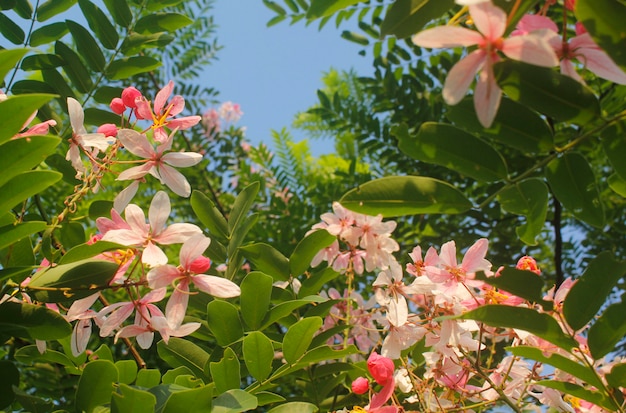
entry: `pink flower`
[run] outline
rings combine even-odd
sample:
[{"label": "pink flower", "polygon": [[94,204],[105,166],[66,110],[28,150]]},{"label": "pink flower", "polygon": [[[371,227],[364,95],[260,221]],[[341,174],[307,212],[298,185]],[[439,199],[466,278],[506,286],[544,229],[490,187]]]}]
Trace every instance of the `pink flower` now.
[{"label": "pink flower", "polygon": [[167,345],[170,337],[184,337],[196,331],[201,325],[199,322],[191,322],[177,326],[173,326],[171,322],[162,315],[152,315],[147,323],[135,324],[124,327],[117,332],[115,336],[115,342],[119,338],[136,337],[141,348],[146,349],[150,347],[153,341],[154,331],[158,331]]},{"label": "pink flower", "polygon": [[121,98],[114,98],[109,105],[112,111],[117,114],[120,115],[126,110],[126,106]]},{"label": "pink flower", "polygon": [[131,86],[126,88],[122,91],[121,98],[122,102],[125,106],[133,109],[137,108],[136,100],[142,98],[141,92],[132,86]]},{"label": "pink flower", "polygon": [[135,155],[148,160],[143,165],[130,168],[124,171],[118,176],[117,180],[136,180],[141,178],[148,174],[152,175],[168,187],[179,196],[188,197],[191,192],[191,188],[185,176],[172,167],[188,167],[198,164],[202,159],[202,155],[194,152],[174,152],[164,153],[171,149],[173,134],[166,138],[155,150],[146,136],[132,129],[121,129],[118,133],[118,137],[120,141],[128,151]]},{"label": "pink flower", "polygon": [[541,275],[541,271],[538,266],[536,261],[533,257],[527,256],[522,256],[518,261],[516,265],[516,269],[528,271],[532,272],[538,275]]},{"label": "pink flower", "polygon": [[74,326],[71,338],[71,348],[72,354],[76,357],[83,353],[86,350],[92,330],[92,318],[99,325],[99,320],[97,312],[90,309],[91,307],[99,297],[100,293],[95,293],[90,296],[74,301],[68,311],[65,317],[68,322],[79,320]]},{"label": "pink flower", "polygon": [[195,224],[179,223],[165,227],[165,222],[171,211],[169,198],[165,192],[159,190],[152,200],[149,211],[149,224],[146,224],[144,213],[140,207],[134,204],[128,205],[125,210],[125,216],[128,229],[118,223],[118,229],[109,229],[104,235],[102,240],[116,242],[123,245],[143,247],[142,262],[150,266],[163,265],[167,263],[167,257],[156,244],[162,244],[167,245],[185,242],[194,235],[203,233]]},{"label": "pink flower", "polygon": [[454,241],[449,241],[442,246],[439,256],[439,264],[435,267],[427,267],[428,276],[434,283],[442,283],[446,289],[454,288],[459,283],[465,283],[475,278],[475,273],[479,271],[485,272],[488,276],[492,275],[491,270],[491,263],[485,257],[488,246],[488,239],[482,238],[470,247],[465,254],[460,265],[458,265],[456,255],[456,246]]},{"label": "pink flower", "polygon": [[377,383],[383,387],[379,393],[375,393],[372,397],[370,403],[366,408],[366,411],[373,413],[380,413],[397,412],[398,408],[394,406],[383,406],[391,397],[395,388],[394,372],[395,368],[393,361],[389,358],[378,355],[376,352],[372,352],[368,358],[367,363],[368,370]]},{"label": "pink flower", "polygon": [[152,127],[154,134],[154,140],[158,142],[165,142],[169,136],[164,129],[165,126],[171,130],[180,129],[187,129],[197,124],[201,120],[201,116],[189,116],[176,119],[170,119],[183,111],[185,106],[185,102],[183,97],[179,95],[174,96],[168,104],[167,101],[172,93],[175,84],[170,80],[167,85],[160,90],[156,95],[153,108],[148,100],[141,96],[135,99],[137,118],[150,120],[154,121]]},{"label": "pink flower", "polygon": [[351,385],[352,390],[354,393],[359,395],[364,394],[369,390],[369,381],[367,378],[363,377],[359,377],[353,381]]},{"label": "pink flower", "polygon": [[174,291],[171,296],[166,307],[166,317],[173,326],[181,325],[187,308],[190,291],[188,284],[192,283],[200,290],[215,297],[226,298],[240,296],[240,288],[233,282],[224,278],[195,272],[199,271],[208,270],[207,258],[202,256],[210,243],[210,239],[201,234],[197,234],[188,239],[180,249],[180,265],[177,267],[170,265],[157,266],[149,271],[147,277],[150,288],[160,288],[170,285],[174,285]]},{"label": "pink flower", "polygon": [[507,16],[505,12],[488,1],[469,5],[469,12],[478,32],[466,28],[451,26],[441,26],[423,31],[413,36],[412,40],[417,46],[432,48],[444,48],[476,45],[478,48],[459,61],[450,71],[445,81],[442,93],[445,101],[451,105],[456,104],[464,97],[477,72],[479,76],[474,93],[474,104],[478,118],[483,126],[488,127],[492,124],[500,103],[502,92],[495,80],[493,66],[500,58],[498,51],[512,59],[524,61],[536,65],[551,67],[558,65],[558,60],[550,46],[541,36],[530,35],[513,37],[506,39],[502,37],[506,31]]}]

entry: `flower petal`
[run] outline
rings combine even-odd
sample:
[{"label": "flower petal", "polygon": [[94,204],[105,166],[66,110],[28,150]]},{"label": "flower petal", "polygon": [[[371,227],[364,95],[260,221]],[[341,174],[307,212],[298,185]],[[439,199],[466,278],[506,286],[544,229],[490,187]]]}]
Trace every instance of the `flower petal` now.
[{"label": "flower petal", "polygon": [[70,122],[74,133],[78,135],[86,133],[84,126],[84,113],[82,107],[78,101],[72,97],[68,97],[67,99],[68,113],[70,118]]},{"label": "flower petal", "polygon": [[143,263],[151,267],[161,266],[167,264],[168,259],[164,252],[156,245],[149,241],[145,247],[142,256],[142,263]]},{"label": "flower petal", "polygon": [[482,2],[482,3],[471,5],[469,7],[469,12],[476,27],[489,41],[496,41],[502,37],[506,29],[507,15],[502,9],[494,5],[490,2]]},{"label": "flower petal", "polygon": [[239,286],[229,280],[220,277],[207,275],[196,275],[192,277],[192,281],[197,288],[204,292],[219,298],[229,298],[239,296],[241,292]]},{"label": "flower petal", "polygon": [[529,34],[530,35],[516,36],[504,40],[502,47],[502,52],[509,58],[540,66],[549,67],[553,67],[559,64],[559,60],[554,50],[546,40],[540,36]]},{"label": "flower petal", "polygon": [[154,112],[159,115],[161,115],[166,102],[173,90],[174,84],[172,80],[170,80],[167,85],[162,88],[157,94],[154,101]]},{"label": "flower petal", "polygon": [[210,245],[211,239],[207,237],[202,234],[198,234],[191,237],[185,242],[181,248],[180,253],[180,264],[185,270],[189,270],[194,260],[201,256]]},{"label": "flower petal", "polygon": [[147,279],[149,287],[155,289],[159,289],[171,285],[177,278],[181,277],[181,273],[178,268],[172,265],[165,265],[152,268],[147,274]]},{"label": "flower petal", "polygon": [[474,104],[477,116],[481,124],[486,128],[490,127],[497,113],[500,103],[502,95],[502,92],[495,80],[492,70],[492,66],[489,64],[485,64],[485,66],[479,74],[479,78],[474,93]]},{"label": "flower petal", "polygon": [[132,129],[120,129],[117,136],[120,141],[128,151],[137,156],[148,159],[151,159],[156,153],[153,147],[146,136]]},{"label": "flower petal", "polygon": [[153,239],[161,244],[166,245],[181,243],[186,242],[190,237],[203,232],[200,228],[194,224],[184,223],[176,223],[169,226],[160,234]]},{"label": "flower petal", "polygon": [[446,103],[453,105],[458,103],[465,95],[471,83],[474,79],[476,74],[485,62],[486,54],[481,48],[471,53],[458,62],[450,71],[444,83],[444,87],[442,91],[442,95]]},{"label": "flower petal", "polygon": [[187,309],[189,297],[189,281],[187,277],[179,283],[167,303],[165,311],[166,317],[170,325],[174,326],[175,328],[181,325]]},{"label": "flower petal", "polygon": [[453,26],[441,26],[428,29],[415,34],[412,38],[414,44],[421,47],[432,48],[449,48],[474,45],[483,41],[483,36],[478,32],[465,28]]},{"label": "flower petal", "polygon": [[161,181],[176,194],[182,197],[188,197],[191,193],[191,187],[184,175],[175,169],[167,165],[161,165],[158,171]]},{"label": "flower petal", "polygon": [[163,191],[158,191],[155,196],[154,196],[149,209],[149,221],[153,236],[156,236],[162,232],[165,226],[165,223],[169,216],[171,209],[170,201],[168,195]]},{"label": "flower petal", "polygon": [[161,157],[162,161],[172,166],[179,167],[188,167],[193,166],[197,164],[201,161],[203,157],[201,154],[193,152],[174,152],[165,154],[162,158]]}]

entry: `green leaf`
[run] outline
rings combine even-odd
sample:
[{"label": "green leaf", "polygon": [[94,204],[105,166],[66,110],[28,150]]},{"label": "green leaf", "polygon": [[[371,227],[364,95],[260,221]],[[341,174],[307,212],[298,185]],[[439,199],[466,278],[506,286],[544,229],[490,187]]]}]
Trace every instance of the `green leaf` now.
[{"label": "green leaf", "polygon": [[331,348],[327,345],[323,345],[310,350],[303,355],[298,364],[309,365],[321,362],[322,361],[337,360],[360,352],[355,345],[352,344],[345,348],[337,350]]},{"label": "green leaf", "polygon": [[257,408],[258,404],[257,400],[255,396],[245,391],[237,389],[232,389],[220,395],[213,400],[213,408],[211,413],[238,413],[255,409]]},{"label": "green leaf", "polygon": [[89,26],[104,47],[110,50],[115,50],[118,42],[119,42],[119,36],[117,30],[110,21],[105,13],[97,6],[89,0],[78,0],[79,5],[87,21]]},{"label": "green leaf", "polygon": [[191,369],[181,365],[175,368],[169,370],[163,374],[162,381],[163,384],[171,384],[176,383],[176,381],[180,380],[179,377],[183,377],[187,376],[196,377]]},{"label": "green leaf", "polygon": [[478,133],[497,142],[519,150],[526,154],[535,154],[546,153],[553,149],[553,138],[551,129],[544,119],[526,106],[507,98],[503,98],[494,121],[490,127],[486,128],[480,124],[476,115],[472,97],[467,97],[457,104],[448,108],[445,116],[456,125],[473,133]]},{"label": "green leaf", "polygon": [[23,30],[12,20],[4,14],[5,13],[0,12],[0,32],[4,37],[7,40],[14,44],[19,45],[23,45],[25,38],[25,34]]},{"label": "green leaf", "polygon": [[94,85],[90,77],[90,73],[76,52],[61,41],[57,41],[55,44],[55,53],[59,55],[67,64],[63,67],[64,71],[74,87],[81,93],[88,93]]},{"label": "green leaf", "polygon": [[154,70],[161,66],[161,62],[158,60],[148,56],[133,56],[119,59],[112,62],[107,69],[106,74],[107,78],[114,80],[122,80],[127,79],[137,74],[144,73]]},{"label": "green leaf", "polygon": [[331,235],[325,230],[317,230],[306,236],[299,242],[289,258],[290,270],[292,275],[297,276],[304,273],[311,265],[311,262],[318,252],[332,244],[337,238]]},{"label": "green leaf", "polygon": [[454,0],[396,0],[388,10],[381,25],[381,36],[394,35],[398,38],[406,38],[420,31],[427,23],[440,17],[454,6]]},{"label": "green leaf", "polygon": [[340,10],[344,9],[348,7],[357,4],[366,0],[312,0],[306,16],[310,20],[329,16]]},{"label": "green leaf", "polygon": [[525,216],[527,221],[515,229],[520,240],[529,245],[537,245],[536,238],[541,232],[544,226],[547,215],[548,201],[548,188],[543,180],[536,178],[530,178],[525,180],[504,188],[498,195],[498,200],[505,211],[516,214]]},{"label": "green leaf", "polygon": [[264,5],[276,13],[280,15],[286,15],[286,10],[280,6],[280,5],[273,1],[269,0],[263,0]]},{"label": "green leaf", "polygon": [[463,314],[457,318],[480,321],[490,326],[494,327],[513,328],[523,330],[535,335],[569,352],[578,345],[576,341],[564,333],[556,320],[548,314],[540,313],[535,310],[528,308],[507,306],[505,305],[485,305]]},{"label": "green leaf", "polygon": [[75,4],[76,4],[77,0],[49,0],[37,6],[37,11],[36,15],[39,22],[43,22],[65,11]]},{"label": "green leaf", "polygon": [[9,72],[16,67],[20,60],[28,50],[24,48],[25,49],[8,49],[0,50],[0,79],[4,79]]},{"label": "green leaf", "polygon": [[256,271],[252,271],[243,280],[240,285],[241,290],[240,303],[241,314],[244,321],[249,329],[254,330],[258,329],[269,308],[270,304],[272,289],[273,278],[263,273]]},{"label": "green leaf", "polygon": [[341,198],[340,203],[345,207],[357,212],[373,215],[380,214],[384,217],[392,217],[404,215],[423,214],[457,214],[469,210],[472,206],[471,202],[455,187],[445,182],[433,178],[413,176],[392,176],[374,180],[364,184],[348,192]]},{"label": "green leaf", "polygon": [[0,227],[0,249],[5,248],[22,239],[34,233],[41,232],[47,228],[47,223],[42,221],[29,221],[11,225]]},{"label": "green leaf", "polygon": [[319,293],[323,289],[325,285],[333,280],[341,274],[329,267],[319,271],[315,272],[308,277],[302,281],[302,284],[298,293],[298,297],[303,297]]},{"label": "green leaf", "polygon": [[94,294],[100,289],[107,287],[119,268],[118,264],[109,261],[88,259],[67,264],[59,265],[37,272],[25,288],[29,295],[38,301],[52,303],[73,301]]},{"label": "green leaf", "polygon": [[137,378],[135,384],[140,387],[149,388],[159,385],[161,381],[161,372],[157,369],[140,369],[137,374]]},{"label": "green leaf", "polygon": [[4,334],[13,335],[19,337],[30,338],[42,340],[54,340],[66,337],[71,334],[71,326],[60,314],[43,306],[19,302],[6,302],[0,305],[0,331]]},{"label": "green leaf", "polygon": [[137,364],[134,360],[121,360],[116,362],[115,361],[115,365],[118,370],[119,377],[118,382],[126,384],[130,384],[134,382],[137,376],[138,371]]},{"label": "green leaf", "polygon": [[241,383],[240,364],[236,354],[230,347],[225,349],[222,359],[218,362],[210,362],[210,370],[217,392],[222,393],[232,389],[239,389]]},{"label": "green leaf", "polygon": [[291,364],[296,363],[300,357],[304,354],[310,345],[314,335],[318,332],[322,325],[322,319],[319,317],[311,317],[307,318],[303,318],[289,327],[283,339],[283,354],[286,361]]},{"label": "green leaf", "polygon": [[35,170],[35,171],[24,172],[14,177],[8,182],[0,187],[0,193],[2,193],[2,197],[0,200],[0,213],[8,210],[29,198],[41,192],[56,182],[59,181],[62,175],[58,172],[52,171]]},{"label": "green leaf", "polygon": [[0,408],[6,408],[12,403],[15,397],[15,393],[12,386],[19,387],[20,379],[20,374],[18,369],[11,361],[5,360],[0,360],[0,370],[2,373],[0,376]]},{"label": "green leaf", "polygon": [[258,193],[260,185],[258,181],[257,181],[244,188],[235,200],[232,210],[228,218],[228,228],[230,233],[233,233],[236,228],[242,223],[250,210]]},{"label": "green leaf", "polygon": [[166,403],[161,413],[178,413],[182,411],[188,413],[197,413],[212,412],[212,402],[213,388],[210,386],[204,386],[193,389],[178,391],[171,394]]},{"label": "green leaf", "polygon": [[602,145],[606,156],[610,162],[612,167],[622,180],[626,180],[626,165],[623,161],[626,157],[626,123],[620,122],[605,129],[602,133]]},{"label": "green leaf", "polygon": [[80,222],[72,221],[67,221],[61,225],[59,233],[59,237],[61,242],[65,248],[72,248],[86,241],[86,237],[85,230],[83,226]]},{"label": "green leaf", "polygon": [[626,387],[626,363],[620,363],[618,364],[614,364],[611,369],[610,373],[605,375],[607,381],[609,385],[616,388],[619,387]]},{"label": "green leaf", "polygon": [[[15,135],[21,131],[25,122],[28,120],[31,115],[43,105],[52,99],[55,95],[45,94],[28,94],[30,95],[10,96],[5,100],[0,102],[0,124],[2,124],[2,128],[0,128],[0,144],[9,141]],[[48,150],[50,144],[44,144]],[[3,155],[4,158],[9,155]],[[21,144],[13,144],[19,146]],[[0,54],[1,59],[3,54]]]},{"label": "green leaf", "polygon": [[301,299],[288,301],[287,301],[272,307],[265,317],[262,325],[258,330],[264,330],[268,326],[290,315],[297,309],[309,304],[316,303],[321,303],[327,301],[325,298],[318,296],[308,296]]},{"label": "green leaf", "polygon": [[498,84],[510,98],[559,121],[566,121],[582,125],[600,117],[600,106],[596,97],[590,89],[570,77],[558,73],[552,69],[511,60],[495,63],[494,71]]},{"label": "green leaf", "polygon": [[64,22],[56,22],[45,26],[40,27],[32,32],[30,39],[30,46],[35,47],[44,45],[49,44],[55,41],[60,39],[67,34],[69,30]]},{"label": "green leaf", "polygon": [[623,339],[626,334],[626,320],[623,318],[626,311],[626,302],[621,301],[618,303],[611,304],[594,323],[589,330],[587,342],[591,353],[594,359],[598,360],[610,352],[616,350],[615,346]]},{"label": "green leaf", "polygon": [[32,19],[33,15],[33,8],[28,0],[15,0],[15,5],[13,8],[13,10],[16,14],[24,19],[28,19],[28,20]]},{"label": "green leaf", "polygon": [[585,400],[604,408],[610,411],[614,411],[618,409],[614,402],[606,395],[598,391],[589,390],[582,386],[577,384],[552,380],[542,380],[535,383],[538,385],[555,389],[565,394],[573,396],[580,399]]},{"label": "green leaf", "polygon": [[268,404],[276,403],[281,402],[286,400],[285,398],[277,394],[265,391],[258,391],[260,392],[255,392],[254,394],[257,398],[259,407],[260,406],[264,406]]},{"label": "green leaf", "polygon": [[399,141],[398,147],[401,151],[415,159],[425,162],[444,166],[459,173],[483,182],[492,182],[507,178],[508,174],[506,165],[503,158],[492,146],[470,134],[450,125],[427,122],[422,124],[416,136],[410,136],[406,123],[392,128],[391,133],[397,137]]},{"label": "green leaf", "polygon": [[75,366],[71,359],[64,354],[55,350],[47,349],[44,353],[40,353],[36,345],[23,346],[15,352],[15,359],[20,362],[26,364],[31,365],[34,363],[42,363],[59,364],[65,367],[74,368]]},{"label": "green leaf", "polygon": [[608,179],[608,184],[611,190],[612,190],[619,195],[625,198],[626,198],[626,180],[622,179],[617,173],[610,175]]},{"label": "green leaf", "polygon": [[271,340],[260,331],[254,331],[247,335],[243,340],[243,358],[249,373],[258,381],[260,382],[266,379],[272,371],[272,364],[274,357],[274,350]]},{"label": "green leaf", "polygon": [[106,63],[105,58],[98,44],[89,31],[79,24],[70,20],[66,20],[66,24],[73,37],[77,50],[91,69],[99,73],[103,72]]},{"label": "green leaf", "polygon": [[610,252],[606,251],[601,253],[591,261],[582,275],[572,287],[566,297],[563,304],[563,313],[568,324],[575,330],[579,330],[589,323],[607,300],[612,290],[617,283],[623,276],[626,271],[626,261],[617,261]]},{"label": "green leaf", "polygon": [[[63,75],[56,69],[45,69],[41,71],[43,78],[43,86],[50,88],[51,92],[60,95],[59,101],[66,102],[68,97],[76,95],[76,92],[71,88]],[[64,156],[60,158],[73,170],[70,162],[66,160]],[[51,112],[51,108],[48,105],[47,109]],[[54,154],[50,156],[56,155]]]},{"label": "green leaf", "polygon": [[97,406],[107,404],[111,401],[111,396],[114,391],[115,384],[118,380],[118,371],[114,364],[107,360],[95,360],[86,364],[79,381],[75,399],[75,404],[78,411],[83,411],[89,413],[93,412]]},{"label": "green leaf", "polygon": [[226,301],[214,300],[209,303],[207,307],[207,317],[208,327],[214,335],[219,345],[225,347],[237,341],[243,337],[243,327],[236,307],[232,304]]},{"label": "green leaf", "polygon": [[594,370],[573,360],[556,353],[547,353],[538,348],[529,346],[506,347],[513,355],[538,361],[544,364],[550,365],[574,376],[591,386],[599,388],[603,387],[603,384],[594,371]]},{"label": "green leaf", "polygon": [[215,203],[204,194],[194,190],[191,195],[191,205],[196,216],[200,221],[208,230],[210,235],[215,235],[223,239],[227,239],[230,233],[227,221],[215,205]]},{"label": "green leaf", "polygon": [[113,19],[118,25],[123,27],[128,28],[132,22],[132,13],[130,9],[126,0],[102,0]]},{"label": "green leaf", "polygon": [[116,243],[105,241],[99,241],[92,244],[86,244],[77,245],[72,248],[59,260],[59,264],[67,264],[91,258],[104,252],[114,251],[120,249],[124,250],[128,248]]},{"label": "green leaf", "polygon": [[25,57],[22,61],[20,66],[22,70],[27,71],[34,71],[44,69],[50,69],[59,67],[64,65],[66,63],[60,58],[54,54],[37,54]]},{"label": "green leaf", "polygon": [[183,366],[191,370],[196,377],[205,378],[207,377],[204,372],[204,367],[208,361],[210,356],[207,352],[195,344],[182,338],[170,337],[167,344],[163,341],[158,342],[157,347],[157,351],[160,357],[169,365],[174,368]]},{"label": "green leaf", "polygon": [[116,122],[119,122],[119,116],[108,110],[97,108],[92,107],[84,109],[84,121],[85,125],[92,125],[97,126],[101,125],[105,123],[109,123],[116,124]]},{"label": "green leaf", "polygon": [[561,157],[555,159],[549,163],[546,169],[546,177],[550,186],[556,197],[575,217],[591,225],[599,228],[603,226],[605,221],[604,211],[596,181],[591,167],[587,161],[580,153],[568,152]]},{"label": "green leaf", "polygon": [[149,14],[139,19],[135,26],[135,31],[142,34],[165,32],[174,32],[179,29],[187,26],[193,23],[192,19],[185,15],[178,13],[168,12],[170,13],[155,13]]},{"label": "green leaf", "polygon": [[238,248],[252,264],[253,268],[261,271],[266,274],[270,275],[274,280],[279,281],[288,280],[290,275],[289,264],[289,260],[271,245],[263,243],[257,243]]},{"label": "green leaf", "polygon": [[543,279],[535,273],[514,268],[505,268],[499,272],[500,275],[496,277],[487,277],[482,273],[477,274],[477,278],[492,286],[505,291],[530,302],[539,304],[547,311],[551,311],[553,307],[553,302],[543,300],[545,285]]},{"label": "green leaf", "polygon": [[317,406],[311,403],[303,402],[290,402],[280,405],[269,410],[268,413],[313,413],[318,411],[319,409]]},{"label": "green leaf", "polygon": [[127,55],[137,53],[149,48],[160,48],[164,47],[173,41],[175,37],[167,33],[159,33],[144,35],[132,32],[123,42],[121,49],[123,53]]},{"label": "green leaf", "polygon": [[123,413],[127,412],[140,413],[151,413],[155,411],[157,400],[154,394],[128,385],[124,383],[120,383],[117,387],[117,392],[113,393],[111,399],[111,413]]},{"label": "green leaf", "polygon": [[147,4],[146,9],[149,11],[157,11],[166,8],[166,7],[175,6],[181,3],[184,0],[152,0],[148,3]]},{"label": "green leaf", "polygon": [[342,38],[352,42],[360,45],[365,46],[369,45],[369,41],[368,38],[360,34],[348,30],[344,30],[341,34]]},{"label": "green leaf", "polygon": [[250,230],[252,229],[257,222],[259,217],[259,213],[254,213],[247,216],[242,220],[240,224],[233,228],[228,246],[227,252],[229,257],[235,256],[234,254],[242,244]]},{"label": "green leaf", "polygon": [[626,72],[626,29],[623,23],[626,18],[626,5],[616,0],[582,0],[575,3],[575,15],[578,21],[580,21],[600,48],[606,52],[612,59],[616,63]]}]

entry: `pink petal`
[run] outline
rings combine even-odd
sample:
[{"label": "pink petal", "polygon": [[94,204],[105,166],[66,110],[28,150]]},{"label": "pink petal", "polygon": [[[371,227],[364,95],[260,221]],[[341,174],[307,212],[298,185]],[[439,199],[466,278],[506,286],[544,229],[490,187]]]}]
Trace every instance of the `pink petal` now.
[{"label": "pink petal", "polygon": [[145,97],[141,96],[135,100],[136,108],[136,114],[138,119],[152,120],[153,116],[152,109],[149,101]]},{"label": "pink petal", "polygon": [[559,59],[550,44],[542,38],[531,34],[532,35],[518,36],[512,37],[504,40],[502,47],[502,52],[509,58],[540,66],[549,67],[553,67],[559,64]]},{"label": "pink petal", "polygon": [[132,230],[144,238],[147,238],[149,226],[146,224],[145,215],[142,209],[138,206],[134,204],[129,204],[125,209],[125,215],[126,221]]},{"label": "pink petal", "polygon": [[558,26],[549,18],[545,16],[532,14],[525,14],[518,23],[515,31],[511,34],[512,36],[517,35],[529,34],[530,33],[537,30],[546,29],[558,33]]},{"label": "pink petal", "polygon": [[369,406],[369,410],[373,410],[378,409],[385,403],[390,399],[394,391],[395,385],[395,381],[392,376],[388,381],[383,387],[379,393],[376,393],[372,396],[371,401]]},{"label": "pink petal", "polygon": [[165,227],[165,223],[168,218],[171,211],[171,207],[168,195],[163,191],[159,191],[153,198],[149,210],[149,220],[153,235],[155,236],[161,233]]},{"label": "pink petal", "polygon": [[162,182],[164,184],[173,191],[173,192],[182,197],[188,197],[191,193],[191,187],[184,175],[175,169],[167,165],[161,165],[158,171]]},{"label": "pink petal", "polygon": [[145,247],[142,256],[142,263],[143,263],[151,267],[161,266],[167,264],[168,259],[164,252],[156,245],[149,241]]},{"label": "pink petal", "polygon": [[201,324],[197,322],[192,322],[181,325],[177,328],[170,330],[170,335],[176,337],[183,337],[191,334],[197,330],[199,327],[200,329]]},{"label": "pink petal", "polygon": [[146,136],[132,129],[120,129],[117,136],[120,141],[128,151],[137,156],[147,159],[151,159],[156,153]]},{"label": "pink petal", "polygon": [[155,98],[154,105],[154,112],[159,115],[161,115],[165,104],[167,101],[173,90],[174,85],[173,81],[170,80],[167,85],[160,90],[157,94]]},{"label": "pink petal", "polygon": [[80,320],[75,324],[71,338],[71,350],[74,357],[77,357],[85,351],[89,341],[91,334],[92,328],[92,323],[91,319],[86,319],[84,320]]},{"label": "pink petal", "polygon": [[185,101],[183,97],[179,95],[175,95],[171,100],[168,106],[169,106],[169,116],[172,117],[177,115],[183,111],[185,106]]},{"label": "pink petal", "polygon": [[118,230],[109,230],[102,238],[102,240],[107,241],[118,243],[122,245],[129,246],[138,246],[142,245],[145,241],[145,237],[132,230],[120,229]]},{"label": "pink petal", "polygon": [[172,284],[177,278],[181,277],[181,273],[176,266],[168,265],[164,265],[162,266],[158,266],[153,268],[148,272],[147,277],[149,287],[155,289],[160,289],[168,286]]},{"label": "pink petal", "polygon": [[166,245],[181,243],[185,242],[191,237],[196,234],[202,233],[202,230],[194,224],[184,223],[177,223],[169,226],[160,234],[153,239],[161,244]]},{"label": "pink petal", "polygon": [[123,171],[117,178],[117,180],[135,180],[141,178],[150,172],[154,167],[154,162],[148,162],[143,165],[132,167]]},{"label": "pink petal", "polygon": [[496,82],[492,71],[492,67],[490,64],[486,64],[482,71],[479,74],[479,79],[476,86],[474,94],[474,104],[477,116],[481,124],[487,128],[491,126],[498,110],[502,94],[502,92]]},{"label": "pink petal", "polygon": [[441,26],[425,30],[415,34],[412,38],[413,43],[420,47],[433,48],[449,48],[476,45],[483,41],[483,36],[478,32],[465,28],[453,26]]},{"label": "pink petal", "polygon": [[200,122],[202,118],[199,116],[186,116],[188,117],[183,117],[175,119],[169,121],[167,126],[171,129],[178,129],[182,130],[187,129],[194,126]]},{"label": "pink petal", "polygon": [[95,293],[87,297],[74,301],[70,307],[66,315],[67,320],[70,321],[76,320],[79,316],[81,314],[85,312],[91,308],[91,307],[99,297],[99,293]]},{"label": "pink petal", "polygon": [[197,288],[204,292],[216,297],[223,298],[229,298],[239,296],[241,292],[239,286],[229,280],[220,277],[207,275],[196,275],[192,277],[192,281]]},{"label": "pink petal", "polygon": [[561,73],[572,78],[580,83],[584,85],[586,84],[585,82],[575,69],[574,65],[571,60],[567,59],[563,59],[561,62],[560,66],[561,70]]},{"label": "pink petal", "polygon": [[142,304],[158,302],[162,300],[165,296],[167,292],[168,291],[164,288],[158,288],[150,287],[154,289],[151,291],[145,295],[139,300]]},{"label": "pink petal", "polygon": [[589,70],[600,77],[619,84],[626,84],[626,73],[618,66],[612,60],[603,50],[598,47],[588,33],[572,38],[570,46],[576,54],[576,58]]},{"label": "pink petal", "polygon": [[168,135],[164,128],[162,127],[158,127],[153,130],[153,137],[154,141],[158,143],[162,143],[166,141],[168,139]]},{"label": "pink petal", "polygon": [[189,297],[189,280],[186,278],[179,283],[167,303],[165,313],[170,324],[177,327],[181,325],[187,309]]},{"label": "pink petal", "polygon": [[450,71],[444,83],[444,87],[442,93],[445,102],[451,105],[457,104],[465,95],[471,83],[474,79],[476,74],[484,63],[487,54],[481,49],[471,53],[458,62]]},{"label": "pink petal", "polygon": [[107,137],[101,133],[90,133],[88,134],[82,134],[80,137],[82,141],[82,146],[90,148],[96,148],[101,151],[106,151],[110,145],[115,143],[115,137]]},{"label": "pink petal", "polygon": [[188,167],[193,166],[197,164],[201,161],[203,157],[201,154],[193,152],[171,152],[173,153],[168,153],[161,157],[162,161],[172,166],[179,167]]},{"label": "pink petal", "polygon": [[68,97],[67,99],[68,113],[70,118],[70,122],[74,133],[78,135],[86,133],[84,126],[84,113],[82,107],[78,101],[72,97]]},{"label": "pink petal", "polygon": [[489,2],[482,2],[482,3],[469,6],[469,12],[476,27],[485,37],[489,41],[494,42],[502,37],[506,29],[507,15],[503,10]]},{"label": "pink petal", "polygon": [[473,273],[480,270],[489,270],[491,267],[491,263],[485,259],[488,248],[488,240],[484,238],[481,238],[472,245],[466,252],[462,261],[461,267],[468,273]]},{"label": "pink petal", "polygon": [[397,295],[390,297],[388,308],[387,318],[392,325],[399,327],[407,323],[408,315],[408,308],[406,300],[403,296]]},{"label": "pink petal", "polygon": [[195,260],[203,254],[209,246],[211,241],[210,239],[202,234],[198,234],[191,237],[185,242],[181,248],[180,253],[180,264],[184,269],[189,270],[194,260]]},{"label": "pink petal", "polygon": [[135,195],[138,189],[139,185],[139,180],[134,180],[130,185],[123,190],[115,197],[113,206],[115,211],[122,211],[130,202]]},{"label": "pink petal", "polygon": [[124,305],[122,305],[107,318],[104,322],[100,328],[100,336],[103,337],[109,336],[113,330],[119,327],[132,313],[134,309],[134,305],[131,303],[120,303]]}]

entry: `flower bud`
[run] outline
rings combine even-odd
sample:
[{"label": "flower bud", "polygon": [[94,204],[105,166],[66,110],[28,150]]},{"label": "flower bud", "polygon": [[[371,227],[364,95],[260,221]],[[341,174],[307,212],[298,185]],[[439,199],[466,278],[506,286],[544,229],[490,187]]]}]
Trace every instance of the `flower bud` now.
[{"label": "flower bud", "polygon": [[352,389],[354,393],[359,395],[364,394],[369,390],[369,382],[367,378],[361,377],[359,377],[353,381],[351,385]]},{"label": "flower bud", "polygon": [[393,378],[393,375],[395,367],[393,361],[386,357],[378,355],[376,352],[372,352],[367,361],[368,370],[378,384],[385,385],[389,380]]},{"label": "flower bud", "polygon": [[142,96],[141,92],[139,92],[135,87],[129,86],[131,87],[128,87],[123,90],[121,98],[125,106],[132,108],[136,108],[136,105],[135,101]]},{"label": "flower bud", "polygon": [[208,257],[201,256],[196,259],[190,264],[188,269],[195,274],[204,274],[209,269],[211,265],[211,261]]},{"label": "flower bud", "polygon": [[541,272],[541,271],[538,267],[537,263],[535,259],[529,256],[524,256],[519,259],[517,263],[516,268],[520,270],[530,271],[535,273],[540,276]]},{"label": "flower bud", "polygon": [[104,124],[99,127],[98,126],[97,132],[103,134],[107,137],[114,137],[117,135],[117,131],[118,131],[116,124],[112,124],[108,123],[110,124]]},{"label": "flower bud", "polygon": [[119,115],[120,115],[125,111],[126,107],[126,106],[121,98],[115,98],[111,101],[110,106],[111,110],[115,113]]}]

